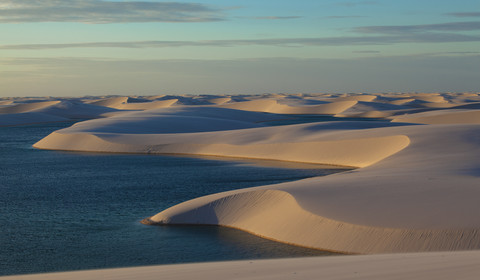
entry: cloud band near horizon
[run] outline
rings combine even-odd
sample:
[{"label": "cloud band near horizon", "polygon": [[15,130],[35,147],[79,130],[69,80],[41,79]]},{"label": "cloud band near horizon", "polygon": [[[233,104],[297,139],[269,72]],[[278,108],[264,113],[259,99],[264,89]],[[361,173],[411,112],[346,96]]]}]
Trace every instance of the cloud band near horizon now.
[{"label": "cloud band near horizon", "polygon": [[31,44],[9,45],[0,45],[0,50],[39,50],[56,49],[79,48],[157,48],[180,47],[223,47],[246,46],[265,46],[288,47],[323,46],[371,45],[389,45],[401,43],[439,43],[462,42],[480,42],[480,36],[465,35],[450,33],[444,34],[422,34],[416,35],[412,34],[396,36],[366,36],[344,37],[306,38],[290,38],[268,39],[230,40],[212,40],[190,41],[135,41],[113,42],[99,42],[77,43],[53,44]]},{"label": "cloud band near horizon", "polygon": [[475,31],[480,30],[480,21],[472,21],[468,22],[454,22],[434,24],[418,25],[390,26],[366,26],[353,28],[351,31],[357,33],[358,36],[321,37],[313,38],[280,38],[258,39],[236,39],[228,40],[166,41],[159,40],[139,41],[99,42],[44,44],[28,44],[0,45],[0,50],[34,50],[55,49],[78,48],[156,48],[179,47],[223,47],[246,46],[265,46],[288,47],[321,46],[373,45],[389,45],[401,43],[441,43],[464,42],[476,42],[480,41],[480,35],[475,35],[465,34],[461,32]]},{"label": "cloud band near horizon", "polygon": [[0,0],[0,23],[51,22],[76,22],[94,24],[138,22],[203,22],[220,21],[224,20],[222,10],[204,4],[183,2],[136,2],[130,1],[118,2],[112,2],[96,0]]}]

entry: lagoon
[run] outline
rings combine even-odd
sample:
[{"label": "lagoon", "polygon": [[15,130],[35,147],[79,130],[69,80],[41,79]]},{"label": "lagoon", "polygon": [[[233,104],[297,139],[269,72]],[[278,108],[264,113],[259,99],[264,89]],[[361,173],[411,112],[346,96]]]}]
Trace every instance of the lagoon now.
[{"label": "lagoon", "polygon": [[186,200],[213,193],[241,188],[278,183],[334,173],[345,169],[328,169],[299,166],[295,168],[273,167],[267,163],[261,166],[243,161],[215,160],[208,158],[195,158],[153,155],[80,153],[38,150],[31,145],[55,130],[69,126],[73,123],[52,123],[0,128],[0,230],[0,275],[5,275],[161,264],[229,260],[326,255],[330,253],[287,245],[260,238],[238,230],[212,226],[169,226],[159,227],[143,225],[139,221],[164,209]]}]

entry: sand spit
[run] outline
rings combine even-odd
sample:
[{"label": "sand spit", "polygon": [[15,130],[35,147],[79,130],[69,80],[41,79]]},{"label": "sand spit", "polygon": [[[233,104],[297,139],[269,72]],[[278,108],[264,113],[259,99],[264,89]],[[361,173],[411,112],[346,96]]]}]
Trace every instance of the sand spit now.
[{"label": "sand spit", "polygon": [[478,262],[480,251],[467,251],[465,252],[448,252],[372,255],[323,257],[265,260],[256,260],[186,264],[139,267],[54,273],[0,277],[3,280],[41,280],[46,279],[50,280],[105,279],[139,279],[143,280],[164,279],[174,280],[187,279],[229,279],[233,280],[248,279],[270,279],[274,280],[293,279],[348,279],[371,280],[415,279],[430,280],[446,279],[467,280],[477,280],[480,273]]},{"label": "sand spit", "polygon": [[80,151],[177,154],[189,154],[275,160],[359,167],[365,167],[383,159],[406,147],[410,140],[404,135],[396,134],[374,137],[360,132],[362,128],[381,128],[391,124],[376,122],[346,122],[341,124],[332,122],[286,126],[266,127],[253,121],[277,117],[271,115],[220,108],[216,110],[212,108],[196,108],[185,111],[180,109],[172,110],[160,110],[136,113],[103,119],[81,122],[71,127],[54,132],[35,144],[35,148]]}]

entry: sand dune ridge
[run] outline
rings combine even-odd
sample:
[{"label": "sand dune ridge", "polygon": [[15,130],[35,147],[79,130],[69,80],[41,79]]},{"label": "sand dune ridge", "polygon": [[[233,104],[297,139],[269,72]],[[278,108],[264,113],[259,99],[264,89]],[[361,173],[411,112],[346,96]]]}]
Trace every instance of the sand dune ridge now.
[{"label": "sand dune ridge", "polygon": [[[219,225],[242,229],[267,238],[292,244],[302,246],[347,253],[387,253],[391,252],[430,251],[463,250],[480,247],[479,229],[449,229],[437,230],[427,229],[423,230],[411,229],[372,227],[347,223],[330,219],[313,214],[300,207],[294,196],[285,191],[273,190],[255,190],[257,191],[238,192],[220,197],[216,195],[211,196],[210,202],[201,201],[201,203],[192,202],[179,204],[143,221],[147,224],[192,224]],[[309,224],[308,231],[305,230],[305,224]]]}]

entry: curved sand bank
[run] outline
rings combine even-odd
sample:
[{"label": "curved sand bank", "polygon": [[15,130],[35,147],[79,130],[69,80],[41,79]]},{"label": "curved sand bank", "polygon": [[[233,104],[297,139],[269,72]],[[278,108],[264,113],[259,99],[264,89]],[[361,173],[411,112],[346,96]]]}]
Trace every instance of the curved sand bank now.
[{"label": "curved sand bank", "polygon": [[255,190],[257,191],[238,192],[227,195],[207,197],[210,202],[205,203],[205,197],[196,201],[194,200],[172,207],[152,217],[141,221],[146,224],[202,224],[221,225],[244,230],[266,238],[300,246],[323,249],[327,248],[338,252],[357,253],[402,252],[424,250],[462,250],[480,247],[479,231],[475,229],[466,230],[462,229],[400,229],[357,225],[330,219],[312,213],[301,207],[293,196],[287,192],[276,190]]},{"label": "curved sand bank", "polygon": [[103,119],[92,120],[79,123],[71,127],[54,132],[35,144],[35,148],[80,151],[175,154],[189,154],[290,161],[358,167],[365,167],[383,159],[406,147],[410,141],[407,136],[394,133],[382,136],[371,136],[367,134],[358,134],[364,129],[397,126],[386,123],[372,122],[345,122],[341,124],[331,122],[286,126],[266,127],[257,123],[265,120],[279,118],[274,115],[221,108],[198,107],[200,108],[179,108],[130,113]]},{"label": "curved sand bank", "polygon": [[[230,103],[216,107],[180,107],[137,112],[80,123],[69,128],[57,131],[35,144],[36,148],[82,151],[111,152],[191,154],[281,160],[362,167],[356,170],[327,176],[280,184],[233,191],[199,198],[179,204],[148,219],[150,223],[218,224],[237,228],[262,236],[284,242],[321,249],[353,253],[371,253],[479,249],[480,243],[478,214],[480,207],[476,199],[480,194],[478,186],[480,148],[480,126],[468,123],[468,115],[456,125],[419,125],[379,122],[329,122],[270,127],[264,127],[258,123],[277,116],[252,111],[271,112],[276,110],[269,106],[303,107],[282,105],[275,101],[260,99],[235,103],[235,111]],[[302,112],[308,112],[311,108],[339,103],[348,107],[334,109],[339,112],[355,105],[358,101],[340,101],[332,103],[309,106]],[[375,102],[371,107],[379,108]]]}]

